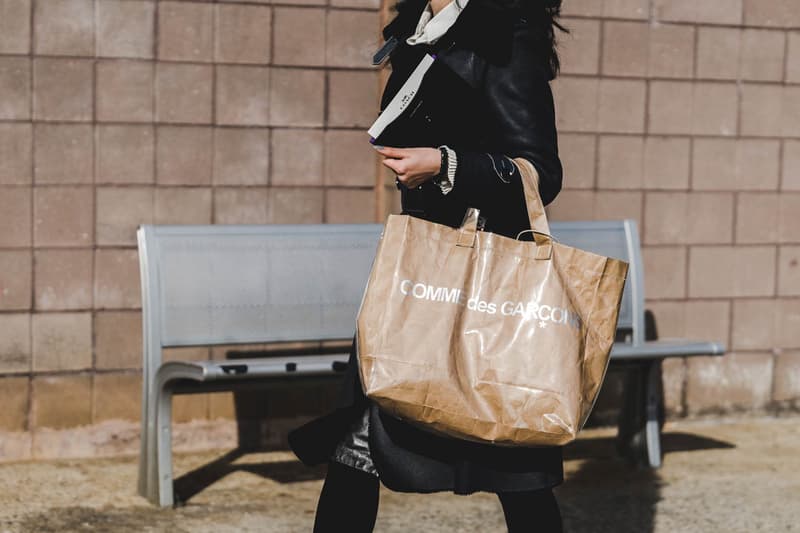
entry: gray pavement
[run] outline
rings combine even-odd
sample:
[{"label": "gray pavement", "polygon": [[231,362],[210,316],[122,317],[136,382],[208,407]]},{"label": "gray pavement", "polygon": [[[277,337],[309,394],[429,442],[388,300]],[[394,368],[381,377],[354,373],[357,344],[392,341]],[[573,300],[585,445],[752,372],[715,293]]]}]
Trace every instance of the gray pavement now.
[{"label": "gray pavement", "polygon": [[[664,441],[666,451],[664,468],[656,472],[633,469],[613,454],[613,429],[588,429],[568,451],[566,483],[557,489],[567,532],[583,533],[764,532],[800,531],[800,417],[764,418],[728,420],[686,421],[667,423]],[[285,452],[242,454],[223,452],[177,456],[176,469],[180,491],[189,496],[181,508],[161,510],[151,506],[135,494],[136,458],[100,459],[0,464],[0,532],[195,532],[310,532],[317,495],[321,486],[322,470],[306,469]],[[504,532],[501,509],[494,495],[483,494],[462,497],[450,494],[412,495],[383,492],[376,532]]]}]

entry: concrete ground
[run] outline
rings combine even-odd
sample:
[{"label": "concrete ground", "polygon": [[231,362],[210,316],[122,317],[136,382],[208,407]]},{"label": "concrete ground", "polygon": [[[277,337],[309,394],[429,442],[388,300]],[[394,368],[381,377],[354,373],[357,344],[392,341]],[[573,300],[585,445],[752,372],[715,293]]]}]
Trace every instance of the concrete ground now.
[{"label": "concrete ground", "polygon": [[[613,455],[612,429],[587,430],[569,450],[566,464],[567,482],[557,489],[567,532],[584,533],[775,532],[800,531],[800,418],[764,418],[721,421],[699,421],[668,423],[664,434],[665,454],[664,468],[656,472],[633,469]],[[137,458],[78,460],[0,464],[0,532],[216,532],[309,532],[323,472],[302,467],[289,453],[231,454],[220,453],[177,456],[178,489],[187,496],[185,504],[175,509],[157,509],[135,494]],[[464,497],[444,494],[428,495],[394,494],[384,490],[376,532],[504,532],[500,506],[493,495],[483,494]]]}]

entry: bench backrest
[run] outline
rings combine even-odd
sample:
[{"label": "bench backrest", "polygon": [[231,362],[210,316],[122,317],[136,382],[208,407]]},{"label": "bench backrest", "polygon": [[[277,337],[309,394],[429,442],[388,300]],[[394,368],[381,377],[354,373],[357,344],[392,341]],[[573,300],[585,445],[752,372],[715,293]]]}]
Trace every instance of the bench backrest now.
[{"label": "bench backrest", "polygon": [[138,233],[140,256],[144,314],[152,329],[147,336],[156,337],[160,347],[230,344],[353,338],[353,323],[383,225],[353,225],[270,225],[142,226]]},{"label": "bench backrest", "polygon": [[630,341],[636,345],[644,344],[644,278],[639,237],[636,220],[623,220],[621,221],[594,221],[554,222],[550,224],[553,236],[561,243],[605,256],[620,259],[629,263],[629,269],[622,300],[617,328],[630,333]]},{"label": "bench backrest", "polygon": [[[142,226],[138,233],[143,303],[145,366],[154,371],[161,364],[161,349],[165,347],[337,339],[350,339],[353,335],[355,319],[383,225],[378,224],[347,225],[268,225]],[[634,344],[642,341],[644,301],[639,241],[635,221],[607,222],[564,222],[551,224],[554,237],[562,243],[628,261],[631,265],[618,327],[631,330]]]}]

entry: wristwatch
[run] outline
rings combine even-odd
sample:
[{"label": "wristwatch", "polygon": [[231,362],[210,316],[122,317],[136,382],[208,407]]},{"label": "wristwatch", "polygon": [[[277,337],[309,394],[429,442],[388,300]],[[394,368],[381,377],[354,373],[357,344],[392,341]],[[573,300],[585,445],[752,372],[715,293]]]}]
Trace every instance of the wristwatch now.
[{"label": "wristwatch", "polygon": [[445,146],[441,146],[437,149],[439,149],[441,157],[441,162],[439,172],[431,180],[437,185],[441,185],[443,181],[447,181],[448,158],[448,154],[447,150]]}]

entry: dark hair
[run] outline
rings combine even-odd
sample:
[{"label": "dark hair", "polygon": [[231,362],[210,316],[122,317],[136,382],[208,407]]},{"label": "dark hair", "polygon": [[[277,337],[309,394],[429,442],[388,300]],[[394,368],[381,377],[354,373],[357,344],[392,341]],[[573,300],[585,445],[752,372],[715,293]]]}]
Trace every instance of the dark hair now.
[{"label": "dark hair", "polygon": [[542,59],[549,68],[549,72],[551,79],[558,75],[560,68],[560,62],[557,49],[558,41],[556,37],[556,29],[569,34],[568,29],[561,25],[558,20],[561,14],[562,0],[479,0],[511,12],[516,15],[527,20],[533,30],[536,55]]},{"label": "dark hair", "polygon": [[[569,34],[568,29],[561,25],[558,20],[561,14],[562,0],[468,0],[472,2],[482,2],[491,7],[505,11],[510,11],[513,15],[527,20],[533,30],[535,52],[537,57],[541,59],[548,69],[551,80],[558,75],[560,68],[560,62],[557,49],[556,29]],[[408,0],[398,0],[393,7],[397,11],[401,11]],[[461,0],[455,0],[460,6]]]}]

